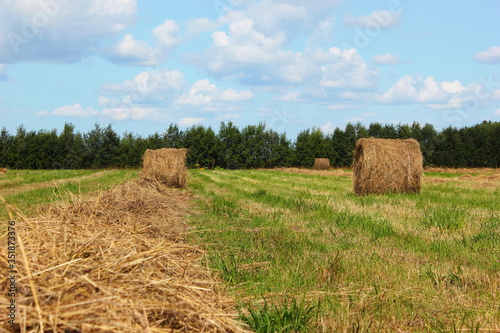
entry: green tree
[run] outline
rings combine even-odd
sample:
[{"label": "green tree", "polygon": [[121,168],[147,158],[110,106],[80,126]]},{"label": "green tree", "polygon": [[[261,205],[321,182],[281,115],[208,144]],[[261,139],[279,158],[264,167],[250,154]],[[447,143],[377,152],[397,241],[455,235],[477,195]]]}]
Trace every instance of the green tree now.
[{"label": "green tree", "polygon": [[398,131],[394,125],[390,124],[384,124],[386,125],[382,126],[380,134],[380,138],[391,139],[398,139],[399,136]]},{"label": "green tree", "polygon": [[123,168],[130,167],[140,167],[142,164],[142,158],[144,153],[147,148],[147,140],[145,140],[139,136],[137,136],[130,132],[126,132],[122,137],[118,149],[118,165]]},{"label": "green tree", "polygon": [[13,149],[13,137],[4,126],[0,132],[0,167],[10,167],[14,164]]},{"label": "green tree", "polygon": [[87,167],[84,162],[85,156],[89,155],[88,154],[81,134],[75,132],[75,126],[70,123],[66,123],[58,139],[59,143],[59,152],[61,167],[67,169],[72,169],[83,168]]},{"label": "green tree", "polygon": [[178,125],[171,123],[168,128],[165,132],[163,136],[163,140],[165,144],[165,147],[170,148],[181,148],[185,146],[183,141],[184,139],[184,133],[179,129]]},{"label": "green tree", "polygon": [[269,146],[270,142],[267,142],[267,139],[265,135],[265,126],[262,122],[257,125],[249,125],[243,128],[241,132],[242,138],[240,156],[242,168],[257,168],[264,167],[271,154],[272,147]]},{"label": "green tree", "polygon": [[379,123],[371,123],[369,126],[368,133],[369,137],[380,138],[382,137],[382,125]]},{"label": "green tree", "polygon": [[219,161],[216,161],[217,165],[228,169],[237,169],[242,166],[240,152],[241,150],[242,136],[240,131],[232,122],[228,122],[227,126],[224,122],[222,122],[218,133],[217,150],[220,155]]},{"label": "green tree", "polygon": [[329,146],[327,141],[322,131],[318,128],[314,128],[301,131],[298,135],[295,144],[295,153],[296,165],[304,167],[309,167],[313,166],[315,158],[328,158],[329,152]]},{"label": "green tree", "polygon": [[416,139],[419,141],[421,149],[424,159],[424,165],[432,165],[436,164],[435,157],[436,148],[438,139],[438,133],[432,124],[426,123],[422,128],[419,135],[416,135]]},{"label": "green tree", "polygon": [[15,169],[27,169],[29,164],[28,157],[28,134],[24,126],[20,125],[17,129],[16,134],[13,139],[12,144],[13,144],[11,156],[12,156],[12,163],[11,167]]},{"label": "green tree", "polygon": [[119,138],[110,125],[103,129],[96,122],[94,129],[84,136],[86,144],[88,150],[87,163],[91,168],[102,168],[114,166],[118,165],[118,155],[117,155],[120,142]]},{"label": "green tree", "polygon": [[398,124],[397,128],[398,136],[399,139],[407,139],[414,138],[412,135],[412,131],[409,125],[405,124]]},{"label": "green tree", "polygon": [[217,138],[215,132],[210,128],[205,128],[201,125],[195,125],[185,131],[183,140],[185,148],[188,148],[187,162],[189,167],[195,167],[213,168],[219,157],[217,153]]}]

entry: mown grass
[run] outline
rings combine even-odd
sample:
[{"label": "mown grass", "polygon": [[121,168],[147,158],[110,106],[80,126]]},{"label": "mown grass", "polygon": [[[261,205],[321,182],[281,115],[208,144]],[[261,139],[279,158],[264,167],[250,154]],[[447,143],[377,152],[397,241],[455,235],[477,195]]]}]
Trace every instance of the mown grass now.
[{"label": "mown grass", "polygon": [[[191,241],[207,248],[209,265],[216,270],[238,302],[242,321],[258,332],[486,332],[500,331],[500,186],[496,180],[481,180],[481,176],[464,178],[439,172],[426,174],[421,195],[403,194],[357,196],[352,193],[352,179],[346,176],[338,177],[259,170],[189,170],[189,188],[196,194],[197,212],[191,216]],[[0,177],[0,194],[28,215],[34,215],[40,206],[57,201],[71,200],[73,195],[90,195],[137,176],[137,170],[84,170],[10,171]],[[0,208],[0,218],[7,220],[6,212]]]},{"label": "mown grass", "polygon": [[[29,216],[35,214],[42,205],[51,203],[71,200],[73,195],[89,195],[96,192],[108,189],[120,183],[137,176],[137,170],[43,170],[39,171],[27,170],[9,170],[8,173],[0,176],[0,193],[8,202],[17,206],[24,214]],[[1,206],[0,211],[0,217],[3,221],[8,217],[7,212]]]},{"label": "mown grass", "polygon": [[317,305],[318,315],[303,328],[294,331],[347,332],[442,332],[500,330],[500,223],[499,184],[480,183],[474,178],[447,177],[440,173],[426,176],[448,178],[442,183],[424,182],[422,194],[401,194],[357,196],[352,193],[352,178],[287,173],[279,171],[260,171],[191,170],[189,184],[197,199],[199,213],[192,217],[191,223],[197,229],[192,234],[192,239],[208,249],[210,266],[217,270],[241,305],[242,319],[267,322],[281,312],[287,313],[286,304],[303,304],[298,313]]}]

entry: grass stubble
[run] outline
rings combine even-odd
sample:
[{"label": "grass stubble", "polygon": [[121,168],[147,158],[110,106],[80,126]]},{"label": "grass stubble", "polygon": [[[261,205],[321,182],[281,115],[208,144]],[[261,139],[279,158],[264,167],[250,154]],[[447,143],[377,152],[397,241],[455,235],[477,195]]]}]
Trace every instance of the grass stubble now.
[{"label": "grass stubble", "polygon": [[193,240],[205,246],[210,264],[229,285],[240,305],[240,311],[244,318],[253,318],[259,310],[264,318],[294,302],[303,305],[302,310],[314,306],[317,311],[313,320],[309,320],[306,328],[295,331],[344,332],[448,332],[471,331],[500,332],[500,229],[498,173],[490,172],[486,178],[479,173],[450,177],[435,171],[423,179],[422,194],[396,194],[357,196],[352,192],[352,179],[345,172],[329,171],[311,174],[282,170],[213,171],[191,170],[190,184],[199,206],[199,212],[191,220]]}]

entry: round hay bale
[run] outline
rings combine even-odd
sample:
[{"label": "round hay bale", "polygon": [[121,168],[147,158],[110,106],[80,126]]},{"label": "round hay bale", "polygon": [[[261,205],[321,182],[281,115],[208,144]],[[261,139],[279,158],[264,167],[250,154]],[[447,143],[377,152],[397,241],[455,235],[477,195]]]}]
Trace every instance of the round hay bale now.
[{"label": "round hay bale", "polygon": [[390,192],[397,193],[409,192],[420,193],[423,170],[423,158],[418,141],[411,139],[404,140],[382,139],[369,138],[369,139],[362,138],[357,141],[354,152],[353,174],[354,192],[359,195],[374,193],[377,194]]},{"label": "round hay bale", "polygon": [[328,158],[316,158],[314,161],[314,169],[317,170],[329,170],[330,168],[330,162]]},{"label": "round hay bale", "polygon": [[186,187],[187,181],[186,161],[187,149],[164,148],[155,150],[147,149],[144,154],[143,159],[143,169],[141,173],[141,178],[158,181],[170,187]]}]

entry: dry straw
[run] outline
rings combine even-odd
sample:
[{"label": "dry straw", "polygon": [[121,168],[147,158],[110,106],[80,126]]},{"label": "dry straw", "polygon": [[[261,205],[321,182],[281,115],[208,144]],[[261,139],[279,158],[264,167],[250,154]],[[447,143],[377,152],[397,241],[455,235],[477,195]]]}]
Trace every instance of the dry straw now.
[{"label": "dry straw", "polygon": [[[168,188],[164,183],[140,180],[124,184],[88,200],[76,199],[69,205],[50,208],[38,218],[27,219],[18,214],[20,220],[17,225],[19,256],[17,260],[17,288],[16,303],[18,314],[14,328],[7,323],[8,317],[4,314],[0,319],[0,332],[131,332],[246,332],[235,320],[234,301],[222,294],[216,279],[209,270],[202,266],[203,251],[184,242],[186,226],[183,218],[188,210],[188,194],[180,190]],[[0,270],[8,272],[6,251],[0,251]],[[5,310],[10,300],[4,291],[0,296],[0,307]],[[7,280],[3,279],[0,284],[3,291],[8,290]],[[7,232],[0,236],[1,244],[7,244]],[[4,202],[12,218],[13,208]]]},{"label": "dry straw", "polygon": [[420,193],[422,173],[423,173],[423,159],[419,144],[415,139],[399,140],[369,138],[371,139],[359,139],[356,143],[354,154],[353,177],[355,194],[362,195],[371,193],[404,192],[409,192]]},{"label": "dry straw", "polygon": [[158,181],[170,187],[185,187],[187,183],[186,161],[187,149],[181,149],[165,148],[163,149],[151,150],[149,149],[145,151],[143,158],[143,169],[141,175],[142,178]]},{"label": "dry straw", "polygon": [[328,158],[316,158],[314,161],[314,169],[317,170],[329,170],[330,168],[330,162]]},{"label": "dry straw", "polygon": [[0,168],[0,174],[7,173],[7,169],[5,168]]}]

